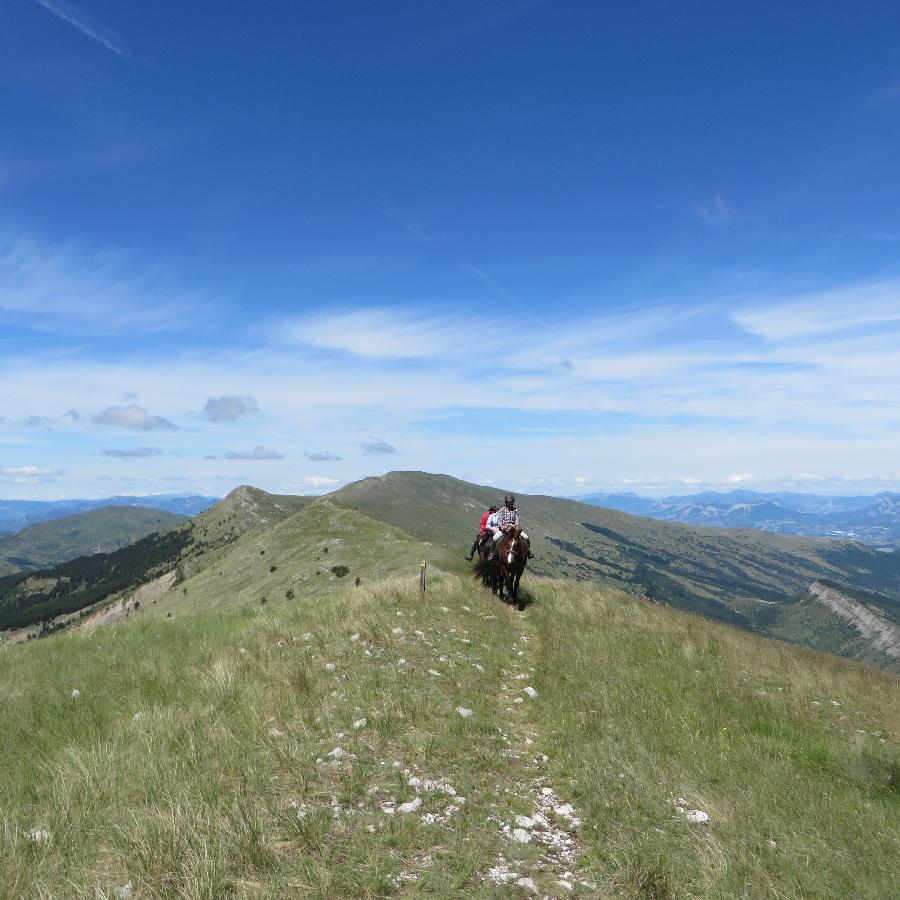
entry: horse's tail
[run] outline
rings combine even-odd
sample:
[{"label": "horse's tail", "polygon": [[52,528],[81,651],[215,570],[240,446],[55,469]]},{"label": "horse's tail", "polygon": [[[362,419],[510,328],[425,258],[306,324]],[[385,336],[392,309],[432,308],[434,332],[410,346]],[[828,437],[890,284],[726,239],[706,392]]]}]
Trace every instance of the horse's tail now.
[{"label": "horse's tail", "polygon": [[494,562],[491,560],[479,560],[475,565],[473,569],[473,578],[478,579],[484,579],[490,576],[494,567]]}]

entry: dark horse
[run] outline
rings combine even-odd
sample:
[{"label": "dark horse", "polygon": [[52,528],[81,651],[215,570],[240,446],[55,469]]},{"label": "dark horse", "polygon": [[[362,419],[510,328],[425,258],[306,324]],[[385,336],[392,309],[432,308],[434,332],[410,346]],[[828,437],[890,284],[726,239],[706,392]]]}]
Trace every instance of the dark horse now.
[{"label": "dark horse", "polygon": [[521,536],[521,529],[516,527],[507,527],[497,546],[496,555],[491,559],[492,541],[487,541],[479,549],[480,558],[474,569],[476,577],[481,577],[485,586],[490,586],[494,594],[499,594],[500,599],[522,609],[523,605],[518,600],[520,578],[527,564],[528,548]]}]

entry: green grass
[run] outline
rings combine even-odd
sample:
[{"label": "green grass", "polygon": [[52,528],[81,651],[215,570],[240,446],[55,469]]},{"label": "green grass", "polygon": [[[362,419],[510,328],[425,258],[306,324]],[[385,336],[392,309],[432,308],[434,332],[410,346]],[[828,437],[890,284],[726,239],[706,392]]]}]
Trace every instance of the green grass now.
[{"label": "green grass", "polygon": [[[896,863],[900,846],[900,764],[897,739],[900,726],[900,683],[895,676],[736,632],[690,616],[656,609],[634,599],[558,584],[541,586],[541,601],[531,616],[539,635],[538,684],[547,702],[534,708],[544,714],[539,724],[576,789],[576,800],[591,822],[586,860],[600,883],[615,893],[679,897],[891,897],[900,894],[900,875]],[[691,825],[675,814],[674,799],[680,797],[712,816],[708,827]]]},{"label": "green grass", "polygon": [[[824,540],[745,529],[705,528],[655,520],[548,496],[522,495],[517,503],[536,555],[530,567],[539,574],[621,588],[671,607],[691,611],[717,620],[870,661],[868,642],[833,641],[829,633],[843,626],[840,617],[822,609],[813,623],[797,619],[792,604],[814,580],[825,578],[878,597],[883,613],[898,623],[897,599],[900,595],[900,555],[882,553],[849,541]],[[418,538],[461,548],[468,546],[480,513],[504,494],[500,490],[478,486],[447,476],[416,472],[393,472],[381,477],[365,479],[340,489],[333,496],[371,516],[404,528]]]},{"label": "green grass", "polygon": [[[290,601],[263,604],[248,586],[204,612],[199,593],[170,620],[159,607],[105,630],[60,635],[0,652],[0,772],[0,896],[97,898],[131,881],[138,898],[435,897],[510,897],[519,889],[487,878],[500,856],[551,896],[573,896],[554,885],[556,877],[571,867],[576,896],[671,897],[892,897],[898,894],[898,680],[888,674],[782,645],[594,586],[530,579],[531,607],[518,615],[464,578],[439,573],[423,603],[416,592],[418,544],[400,580],[365,578],[358,588],[347,577]],[[535,844],[517,844],[502,833],[517,815],[531,815],[544,785],[575,805],[583,821],[576,835],[579,860],[569,866]],[[422,822],[423,814],[444,815],[453,798],[423,790],[420,810],[389,815],[381,807],[413,800],[409,777],[447,780],[467,802],[441,823]],[[367,524],[325,502],[308,512],[325,523]],[[674,814],[678,796],[712,816],[709,825],[692,825]],[[344,556],[330,550],[328,564],[362,565],[344,531]],[[53,833],[48,844],[32,844],[22,834],[37,827]],[[513,702],[528,683],[540,692],[536,700]],[[331,766],[327,754],[337,746],[353,755]],[[273,578],[294,565],[280,558]],[[306,537],[320,539],[309,519]]]}]

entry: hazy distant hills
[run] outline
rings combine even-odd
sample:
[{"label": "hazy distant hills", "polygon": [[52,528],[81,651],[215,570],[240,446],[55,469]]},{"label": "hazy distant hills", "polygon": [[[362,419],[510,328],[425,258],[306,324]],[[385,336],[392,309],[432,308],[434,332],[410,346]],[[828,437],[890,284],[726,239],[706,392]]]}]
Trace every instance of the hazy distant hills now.
[{"label": "hazy distant hills", "polygon": [[0,532],[14,532],[32,524],[72,515],[105,506],[130,507],[142,507],[161,510],[183,516],[194,516],[218,502],[219,498],[197,495],[161,494],[146,496],[119,496],[90,500],[79,499],[51,501],[0,500]]},{"label": "hazy distant hills", "polygon": [[0,537],[0,574],[41,569],[82,556],[111,552],[134,542],[154,532],[161,532],[181,525],[187,518],[163,510],[140,507],[103,506],[92,510],[28,526],[13,534]]},{"label": "hazy distant hills", "polygon": [[631,493],[619,494],[593,494],[574,498],[581,502],[668,521],[722,528],[751,527],[770,532],[825,537],[849,538],[878,548],[893,550],[900,548],[900,494],[884,493],[872,496],[822,496],[792,492],[766,494],[737,490],[727,493],[707,492],[683,496],[671,496],[656,500]]}]

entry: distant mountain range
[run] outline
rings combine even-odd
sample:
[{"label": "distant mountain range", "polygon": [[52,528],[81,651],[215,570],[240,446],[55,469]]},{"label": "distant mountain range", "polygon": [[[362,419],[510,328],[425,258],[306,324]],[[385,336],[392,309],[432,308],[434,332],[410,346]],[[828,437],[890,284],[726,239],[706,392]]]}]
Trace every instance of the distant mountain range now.
[{"label": "distant mountain range", "polygon": [[0,532],[15,532],[29,525],[64,517],[105,506],[130,507],[142,507],[160,510],[183,516],[194,516],[218,502],[219,498],[198,495],[170,494],[161,494],[146,496],[119,496],[90,500],[79,499],[52,501],[0,500]]},{"label": "distant mountain range", "polygon": [[709,492],[658,499],[646,498],[633,493],[613,494],[598,493],[572,498],[581,502],[666,521],[720,528],[754,528],[766,532],[852,539],[883,550],[900,550],[900,494],[891,493],[863,496],[823,496],[793,492],[761,493],[744,490],[736,490],[727,493]]},{"label": "distant mountain range", "polygon": [[187,517],[158,509],[136,506],[103,506],[83,512],[30,525],[12,534],[0,536],[0,575],[4,575],[41,569],[80,557],[113,552],[155,532],[163,532],[189,521]]}]

